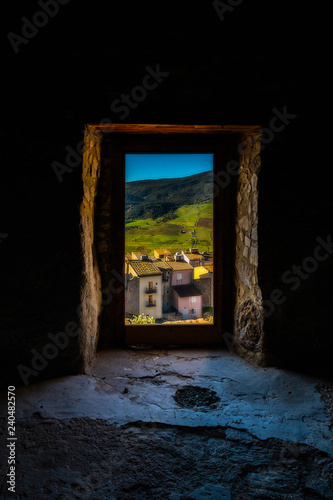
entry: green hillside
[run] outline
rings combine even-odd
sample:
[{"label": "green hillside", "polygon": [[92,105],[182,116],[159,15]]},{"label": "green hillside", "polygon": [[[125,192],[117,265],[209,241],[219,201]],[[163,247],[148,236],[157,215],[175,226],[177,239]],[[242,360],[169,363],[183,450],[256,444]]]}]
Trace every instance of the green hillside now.
[{"label": "green hillside", "polygon": [[179,178],[135,181],[126,183],[125,189],[125,218],[126,222],[147,219],[156,219],[162,217],[166,220],[174,218],[176,210],[184,205],[190,205],[208,203],[212,201],[213,195],[213,172],[204,172],[195,175]]},{"label": "green hillside", "polygon": [[201,251],[205,250],[209,252],[213,251],[212,237],[213,225],[213,202],[209,203],[184,205],[176,209],[173,217],[166,221],[164,217],[142,219],[127,223],[125,226],[125,248],[128,253],[137,250],[143,253],[152,253],[153,250],[159,248],[166,248],[172,252],[180,251],[193,247],[198,247]]}]

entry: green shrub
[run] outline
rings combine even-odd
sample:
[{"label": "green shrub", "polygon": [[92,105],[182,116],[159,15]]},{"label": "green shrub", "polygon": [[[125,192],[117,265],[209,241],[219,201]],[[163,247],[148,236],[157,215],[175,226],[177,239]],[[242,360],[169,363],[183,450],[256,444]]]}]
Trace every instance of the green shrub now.
[{"label": "green shrub", "polygon": [[144,314],[140,314],[139,316],[135,316],[135,315],[129,320],[130,322],[130,324],[153,324],[155,323],[155,319],[154,318]]}]

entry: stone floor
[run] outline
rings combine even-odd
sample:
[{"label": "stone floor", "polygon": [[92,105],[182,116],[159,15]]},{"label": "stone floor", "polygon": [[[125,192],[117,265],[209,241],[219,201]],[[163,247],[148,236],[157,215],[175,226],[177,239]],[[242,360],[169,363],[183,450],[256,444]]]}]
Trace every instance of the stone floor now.
[{"label": "stone floor", "polygon": [[[34,499],[166,499],[170,500],[211,499],[333,499],[333,388],[327,381],[272,368],[264,369],[255,367],[227,351],[212,349],[172,349],[166,350],[116,349],[100,353],[88,374],[60,378],[17,389],[16,494],[8,493],[5,477],[7,473],[6,422],[1,420],[3,433],[0,460],[1,479],[0,498]],[[0,402],[1,416],[6,415],[6,394],[2,392]]]}]

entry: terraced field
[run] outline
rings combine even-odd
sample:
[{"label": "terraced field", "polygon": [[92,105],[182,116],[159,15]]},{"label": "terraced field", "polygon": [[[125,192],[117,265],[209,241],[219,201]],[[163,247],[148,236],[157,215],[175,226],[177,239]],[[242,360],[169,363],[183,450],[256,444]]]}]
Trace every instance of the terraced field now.
[{"label": "terraced field", "polygon": [[176,210],[174,218],[165,222],[162,217],[155,219],[146,219],[133,221],[125,225],[125,247],[127,252],[138,250],[144,253],[150,253],[157,248],[166,248],[172,252],[180,251],[193,247],[197,247],[202,251],[213,251],[212,241],[213,219],[213,203],[202,203],[204,204],[184,205]]}]

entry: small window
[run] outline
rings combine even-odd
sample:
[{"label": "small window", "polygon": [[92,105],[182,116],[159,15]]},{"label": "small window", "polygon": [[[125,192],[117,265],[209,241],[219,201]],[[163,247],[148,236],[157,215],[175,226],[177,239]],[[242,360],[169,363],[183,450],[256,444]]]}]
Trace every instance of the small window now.
[{"label": "small window", "polygon": [[177,273],[177,280],[182,280],[182,273]]},{"label": "small window", "polygon": [[198,300],[197,299],[194,295],[194,297],[191,297],[191,302],[194,303]]}]

